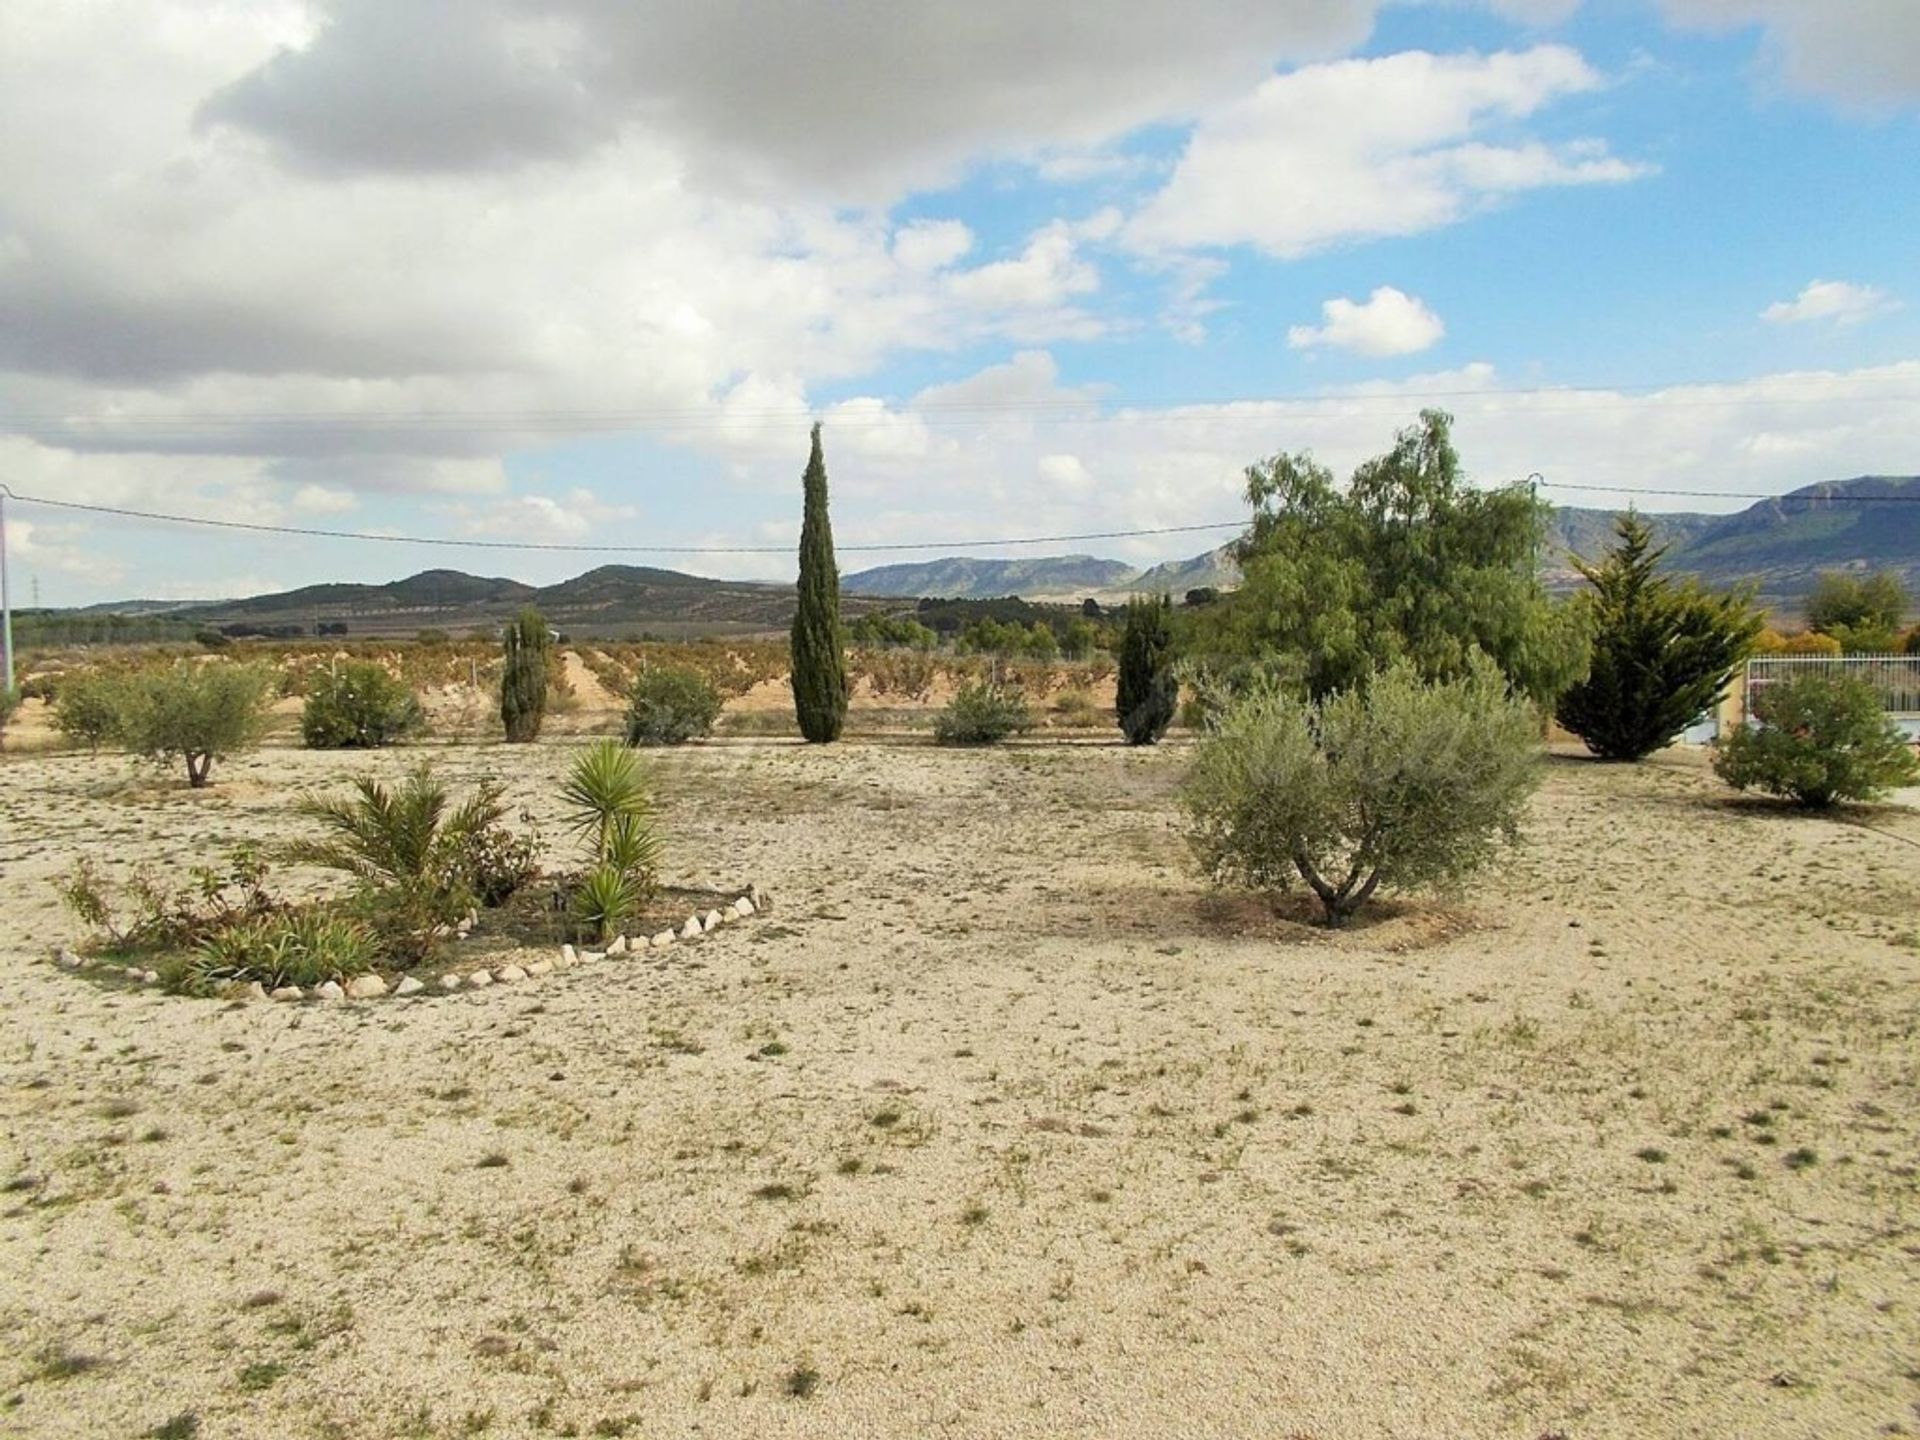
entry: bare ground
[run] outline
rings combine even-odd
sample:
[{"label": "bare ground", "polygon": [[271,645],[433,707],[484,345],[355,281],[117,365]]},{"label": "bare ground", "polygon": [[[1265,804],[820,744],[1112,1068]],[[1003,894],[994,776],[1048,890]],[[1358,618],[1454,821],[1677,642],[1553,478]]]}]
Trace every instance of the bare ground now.
[{"label": "bare ground", "polygon": [[[673,831],[669,882],[771,889],[773,912],[692,947],[475,994],[346,1006],[228,1006],[100,985],[35,961],[72,932],[45,882],[80,853],[180,870],[230,841],[287,834],[281,803],[292,788],[415,758],[272,751],[224,767],[214,792],[194,795],[114,758],[24,756],[0,762],[0,1243],[0,1434],[136,1436],[192,1415],[202,1436],[708,1435],[1825,1437],[1920,1431],[1920,813],[1871,811],[1868,828],[1733,802],[1696,765],[1554,763],[1512,867],[1459,902],[1399,903],[1344,934],[1205,893],[1184,856],[1173,799],[1182,753],[1061,744],[958,754],[909,745],[714,744],[657,760]],[[568,747],[433,749],[457,778],[496,768],[543,815]]]}]

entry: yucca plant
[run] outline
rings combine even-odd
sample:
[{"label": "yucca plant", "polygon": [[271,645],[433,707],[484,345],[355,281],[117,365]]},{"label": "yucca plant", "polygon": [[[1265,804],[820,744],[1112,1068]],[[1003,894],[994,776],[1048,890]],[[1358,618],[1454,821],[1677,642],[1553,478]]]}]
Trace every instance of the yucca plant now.
[{"label": "yucca plant", "polygon": [[605,740],[578,754],[562,787],[562,798],[568,808],[567,824],[587,847],[589,868],[572,901],[575,918],[603,939],[637,911],[656,888],[656,874],[662,849],[650,779],[639,756],[614,740]]}]

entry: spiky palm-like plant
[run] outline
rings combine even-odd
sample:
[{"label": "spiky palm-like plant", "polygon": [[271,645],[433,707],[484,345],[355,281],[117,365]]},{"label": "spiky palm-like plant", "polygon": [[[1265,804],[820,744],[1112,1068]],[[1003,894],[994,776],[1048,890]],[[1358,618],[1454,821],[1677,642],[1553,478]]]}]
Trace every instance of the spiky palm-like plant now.
[{"label": "spiky palm-like plant", "polygon": [[577,755],[560,793],[568,808],[567,824],[587,847],[589,870],[572,898],[574,918],[604,940],[640,907],[657,886],[656,873],[663,846],[649,777],[639,755],[614,740],[603,740]]}]

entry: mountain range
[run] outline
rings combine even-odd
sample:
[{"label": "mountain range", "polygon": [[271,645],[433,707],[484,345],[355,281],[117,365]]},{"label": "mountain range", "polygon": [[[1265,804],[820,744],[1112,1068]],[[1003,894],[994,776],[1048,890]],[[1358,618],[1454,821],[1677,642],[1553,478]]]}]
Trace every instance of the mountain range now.
[{"label": "mountain range", "polygon": [[[296,626],[345,625],[351,635],[405,635],[421,629],[466,630],[493,627],[527,604],[538,606],[554,626],[584,636],[776,633],[791,621],[792,585],[710,579],[651,567],[608,565],[549,587],[439,568],[385,584],[324,584],[243,599],[171,605],[164,618],[188,625]],[[1920,601],[1920,476],[1880,477],[1823,483],[1762,501],[1734,514],[1648,513],[1672,571],[1696,575],[1711,586],[1751,585],[1773,611],[1796,613],[1820,570],[1847,568],[1893,570]],[[1231,587],[1240,579],[1229,545],[1144,569],[1085,555],[1008,560],[956,558],[854,571],[842,578],[843,605],[849,615],[892,608],[912,598],[986,599],[1014,595],[1032,601],[1124,600],[1129,594]],[[1571,556],[1599,556],[1612,544],[1615,511],[1557,506],[1541,568],[1549,587],[1565,592],[1581,583]],[[159,602],[128,602],[88,610],[156,614]]]}]

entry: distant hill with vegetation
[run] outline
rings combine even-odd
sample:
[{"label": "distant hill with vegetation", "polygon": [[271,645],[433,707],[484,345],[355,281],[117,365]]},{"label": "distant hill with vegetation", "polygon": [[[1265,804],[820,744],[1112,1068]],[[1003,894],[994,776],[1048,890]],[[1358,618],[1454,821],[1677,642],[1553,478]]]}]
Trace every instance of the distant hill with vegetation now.
[{"label": "distant hill with vegetation", "polygon": [[[222,630],[230,634],[404,636],[423,630],[491,631],[527,603],[538,606],[553,626],[583,639],[772,634],[788,627],[795,597],[790,585],[714,579],[649,567],[608,565],[549,587],[437,568],[385,584],[321,584],[281,593],[206,603],[132,601],[77,610],[27,610],[15,616],[20,645],[192,638],[197,631]],[[1810,486],[1728,515],[1649,512],[1673,571],[1695,574],[1712,586],[1752,585],[1770,609],[1796,615],[1821,570],[1893,570],[1920,602],[1920,477],[1859,477]],[[1083,555],[1000,560],[963,558],[878,567],[847,574],[841,583],[846,616],[897,609],[909,598],[1121,603],[1132,593],[1231,589],[1240,579],[1228,545],[1146,569]],[[1571,556],[1597,557],[1612,545],[1614,511],[1558,506],[1540,564],[1549,587],[1567,591],[1580,584]]]}]

